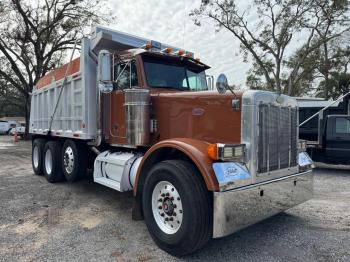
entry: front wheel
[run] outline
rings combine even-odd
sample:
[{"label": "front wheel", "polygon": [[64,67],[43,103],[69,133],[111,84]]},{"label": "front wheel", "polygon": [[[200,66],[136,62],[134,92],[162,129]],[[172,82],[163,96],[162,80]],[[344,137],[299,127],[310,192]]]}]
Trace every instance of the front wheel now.
[{"label": "front wheel", "polygon": [[206,188],[204,183],[195,167],[190,163],[180,160],[168,160],[157,164],[150,172],[147,176],[144,186],[142,200],[144,216],[149,231],[152,237],[158,246],[167,252],[173,255],[179,256],[191,253],[202,247],[212,236],[212,202],[211,197]]}]

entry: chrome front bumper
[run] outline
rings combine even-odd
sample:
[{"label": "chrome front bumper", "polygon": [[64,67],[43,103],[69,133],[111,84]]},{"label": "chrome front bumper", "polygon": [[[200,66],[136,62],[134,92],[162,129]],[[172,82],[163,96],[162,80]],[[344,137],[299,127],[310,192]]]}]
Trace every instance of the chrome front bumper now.
[{"label": "chrome front bumper", "polygon": [[256,184],[235,189],[223,192],[214,192],[214,199],[213,236],[215,238],[226,236],[232,233],[283,211],[308,200],[313,196],[313,174],[312,169],[308,171]]}]

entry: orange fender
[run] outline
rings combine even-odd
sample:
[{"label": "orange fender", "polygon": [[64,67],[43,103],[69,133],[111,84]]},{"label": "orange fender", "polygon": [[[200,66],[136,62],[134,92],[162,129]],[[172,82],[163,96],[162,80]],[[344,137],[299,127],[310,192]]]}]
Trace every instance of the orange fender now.
[{"label": "orange fender", "polygon": [[134,190],[134,196],[136,196],[138,189],[140,178],[143,174],[143,171],[149,160],[152,155],[159,150],[167,148],[171,148],[180,151],[192,160],[192,161],[198,169],[202,176],[205,182],[206,186],[209,191],[219,191],[219,185],[212,166],[213,160],[210,159],[207,153],[207,150],[209,143],[202,141],[194,139],[188,138],[178,138],[172,139],[164,140],[154,145],[147,151],[142,160],[138,169],[135,181]]}]

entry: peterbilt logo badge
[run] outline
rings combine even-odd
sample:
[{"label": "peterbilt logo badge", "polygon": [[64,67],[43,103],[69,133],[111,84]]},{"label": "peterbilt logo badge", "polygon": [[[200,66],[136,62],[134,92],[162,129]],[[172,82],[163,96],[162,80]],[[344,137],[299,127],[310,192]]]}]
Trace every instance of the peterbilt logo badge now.
[{"label": "peterbilt logo badge", "polygon": [[227,178],[232,177],[238,175],[237,168],[233,167],[228,167],[224,172],[224,176]]},{"label": "peterbilt logo badge", "polygon": [[205,111],[203,108],[193,108],[192,113],[193,116],[200,116],[204,115]]}]

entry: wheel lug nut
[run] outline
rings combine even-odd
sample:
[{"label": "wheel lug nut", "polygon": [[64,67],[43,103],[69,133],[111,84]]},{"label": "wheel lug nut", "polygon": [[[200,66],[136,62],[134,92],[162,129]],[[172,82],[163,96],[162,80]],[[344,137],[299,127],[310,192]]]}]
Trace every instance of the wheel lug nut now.
[{"label": "wheel lug nut", "polygon": [[174,201],[174,197],[169,198],[172,200],[170,201]]},{"label": "wheel lug nut", "polygon": [[171,221],[173,221],[173,218],[171,217],[168,219]]},{"label": "wheel lug nut", "polygon": [[165,197],[165,194],[163,193],[160,195],[163,197]]},{"label": "wheel lug nut", "polygon": [[175,204],[174,203],[173,208],[177,208],[177,205]]},{"label": "wheel lug nut", "polygon": [[162,202],[163,200],[161,198],[157,201]]},{"label": "wheel lug nut", "polygon": [[168,197],[169,195],[169,193],[164,194]]},{"label": "wheel lug nut", "polygon": [[176,216],[176,214],[177,213],[173,212],[173,216]]},{"label": "wheel lug nut", "polygon": [[163,217],[164,217],[164,213],[159,214]]},{"label": "wheel lug nut", "polygon": [[162,209],[162,206],[157,207],[160,209]]},{"label": "wheel lug nut", "polygon": [[169,221],[169,218],[165,218],[165,221]]}]

